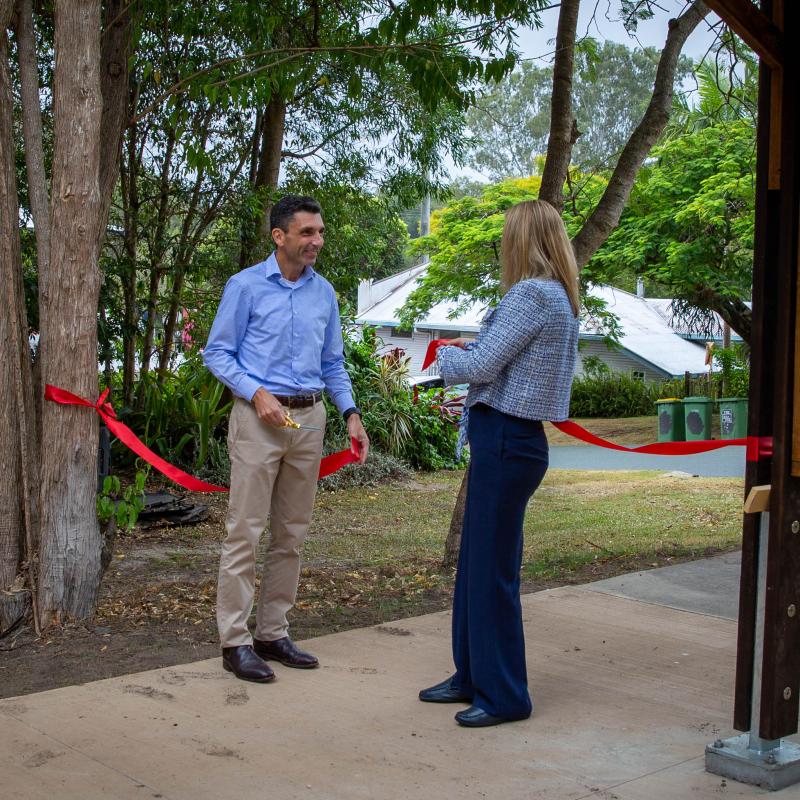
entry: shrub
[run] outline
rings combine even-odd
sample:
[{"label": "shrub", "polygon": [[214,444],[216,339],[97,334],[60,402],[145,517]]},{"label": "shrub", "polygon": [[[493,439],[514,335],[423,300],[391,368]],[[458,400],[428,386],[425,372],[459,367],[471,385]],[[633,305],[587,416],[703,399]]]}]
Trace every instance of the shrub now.
[{"label": "shrub", "polygon": [[712,351],[714,362],[720,369],[715,378],[718,397],[747,397],[749,390],[749,355],[745,345],[737,344],[727,348],[716,348]]},{"label": "shrub", "polygon": [[171,463],[193,472],[223,469],[226,462],[225,439],[227,432],[227,419],[232,403],[224,387],[203,365],[199,355],[194,354],[175,371],[167,374],[160,384],[155,374],[149,374],[137,383],[134,409],[121,409],[119,416],[153,450]]},{"label": "shrub", "polygon": [[413,474],[411,469],[400,460],[377,449],[371,448],[368,460],[364,465],[349,465],[323,479],[319,483],[319,491],[335,491],[348,488],[373,486],[401,479],[409,478]]},{"label": "shrub", "polygon": [[660,386],[643,382],[624,374],[603,372],[576,377],[573,382],[570,404],[570,416],[575,417],[600,418],[611,418],[650,415],[655,414],[655,402],[661,395]]},{"label": "shrub", "polygon": [[[430,470],[454,467],[457,430],[451,415],[441,407],[445,396],[441,390],[421,391],[415,399],[407,380],[409,359],[396,350],[383,357],[376,353],[380,343],[373,328],[353,329],[345,339],[345,363],[353,384],[354,395],[362,411],[362,419],[375,449],[407,462],[413,469]],[[326,432],[326,447],[332,450],[341,449],[347,440],[346,425],[335,408],[330,404]]]}]

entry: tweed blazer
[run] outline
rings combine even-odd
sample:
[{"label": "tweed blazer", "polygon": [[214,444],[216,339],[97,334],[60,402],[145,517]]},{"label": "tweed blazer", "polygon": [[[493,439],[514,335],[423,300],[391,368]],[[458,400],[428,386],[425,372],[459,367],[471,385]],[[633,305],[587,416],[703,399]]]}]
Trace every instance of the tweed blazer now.
[{"label": "tweed blazer", "polygon": [[568,417],[571,385],[576,365],[578,337],[578,320],[573,314],[566,291],[560,282],[554,280],[528,279],[515,284],[506,294],[497,307],[485,316],[475,344],[468,350],[453,346],[440,346],[437,356],[440,373],[447,385],[470,383],[465,407],[483,403],[512,416],[545,421],[562,421]]}]

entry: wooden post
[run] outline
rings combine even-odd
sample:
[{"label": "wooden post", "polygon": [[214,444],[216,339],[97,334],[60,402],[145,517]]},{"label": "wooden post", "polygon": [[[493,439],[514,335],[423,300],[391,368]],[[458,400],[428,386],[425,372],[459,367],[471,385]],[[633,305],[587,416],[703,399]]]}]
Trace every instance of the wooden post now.
[{"label": "wooden post", "polygon": [[[771,510],[768,530],[767,583],[763,628],[763,653],[758,735],[765,740],[778,740],[798,731],[798,696],[800,692],[800,580],[800,406],[794,397],[800,387],[800,340],[797,335],[798,307],[798,243],[800,223],[800,163],[797,152],[800,123],[794,95],[800,78],[800,55],[795,48],[787,48],[783,55],[782,77],[762,63],[760,85],[756,206],[756,234],[753,297],[754,318],[753,325],[749,435],[774,437],[773,457],[747,462],[746,491],[758,484],[772,484]],[[750,514],[743,524],[743,550],[734,724],[738,730],[748,730],[751,719],[749,700],[752,692],[755,625],[755,583],[758,566],[758,530]],[[762,10],[789,42],[800,33],[800,6],[773,0],[762,3]]]}]

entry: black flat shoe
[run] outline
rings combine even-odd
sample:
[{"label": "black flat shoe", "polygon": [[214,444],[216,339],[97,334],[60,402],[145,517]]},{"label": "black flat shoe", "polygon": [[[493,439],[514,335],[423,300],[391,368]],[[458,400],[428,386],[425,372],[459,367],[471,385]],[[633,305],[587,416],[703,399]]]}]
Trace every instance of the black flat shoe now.
[{"label": "black flat shoe", "polygon": [[[475,706],[472,706],[455,714],[455,720],[461,725],[465,727],[487,727],[517,720],[507,718],[494,716]],[[526,717],[520,719],[528,718]]]},{"label": "black flat shoe", "polygon": [[277,640],[269,641],[254,639],[254,651],[262,658],[266,660],[275,660],[286,666],[295,668],[308,669],[317,667],[319,663],[317,658],[311,654],[299,649],[290,638],[286,636]]},{"label": "black flat shoe", "polygon": [[472,697],[464,694],[459,690],[452,688],[451,683],[452,679],[449,678],[436,685],[419,691],[419,699],[424,702],[443,703],[450,703],[467,702],[471,703]]},{"label": "black flat shoe", "polygon": [[255,682],[264,683],[274,680],[275,676],[274,672],[254,651],[253,646],[224,647],[222,651],[223,668],[227,671],[231,672],[239,679]]}]

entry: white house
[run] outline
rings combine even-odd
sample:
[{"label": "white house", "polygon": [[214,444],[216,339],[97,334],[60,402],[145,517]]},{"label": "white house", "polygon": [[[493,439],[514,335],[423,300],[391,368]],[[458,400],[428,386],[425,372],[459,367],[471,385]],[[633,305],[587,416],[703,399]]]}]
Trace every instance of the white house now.
[{"label": "white house", "polygon": [[[641,380],[652,381],[683,376],[685,372],[700,374],[708,370],[705,360],[705,340],[701,341],[689,331],[680,331],[671,313],[671,300],[651,299],[613,287],[600,285],[591,288],[591,294],[606,302],[608,310],[618,317],[621,329],[620,348],[610,351],[592,319],[581,319],[578,374],[582,373],[584,360],[592,356],[601,359],[614,372],[628,373]],[[421,365],[429,342],[434,339],[476,335],[486,308],[477,304],[454,316],[455,305],[448,303],[436,304],[412,331],[400,329],[397,313],[428,268],[423,264],[379,281],[363,281],[359,287],[356,323],[374,325],[387,350],[396,347],[402,348],[411,359],[410,370],[412,374],[422,374]],[[435,365],[427,371],[431,374],[435,373]]]}]

